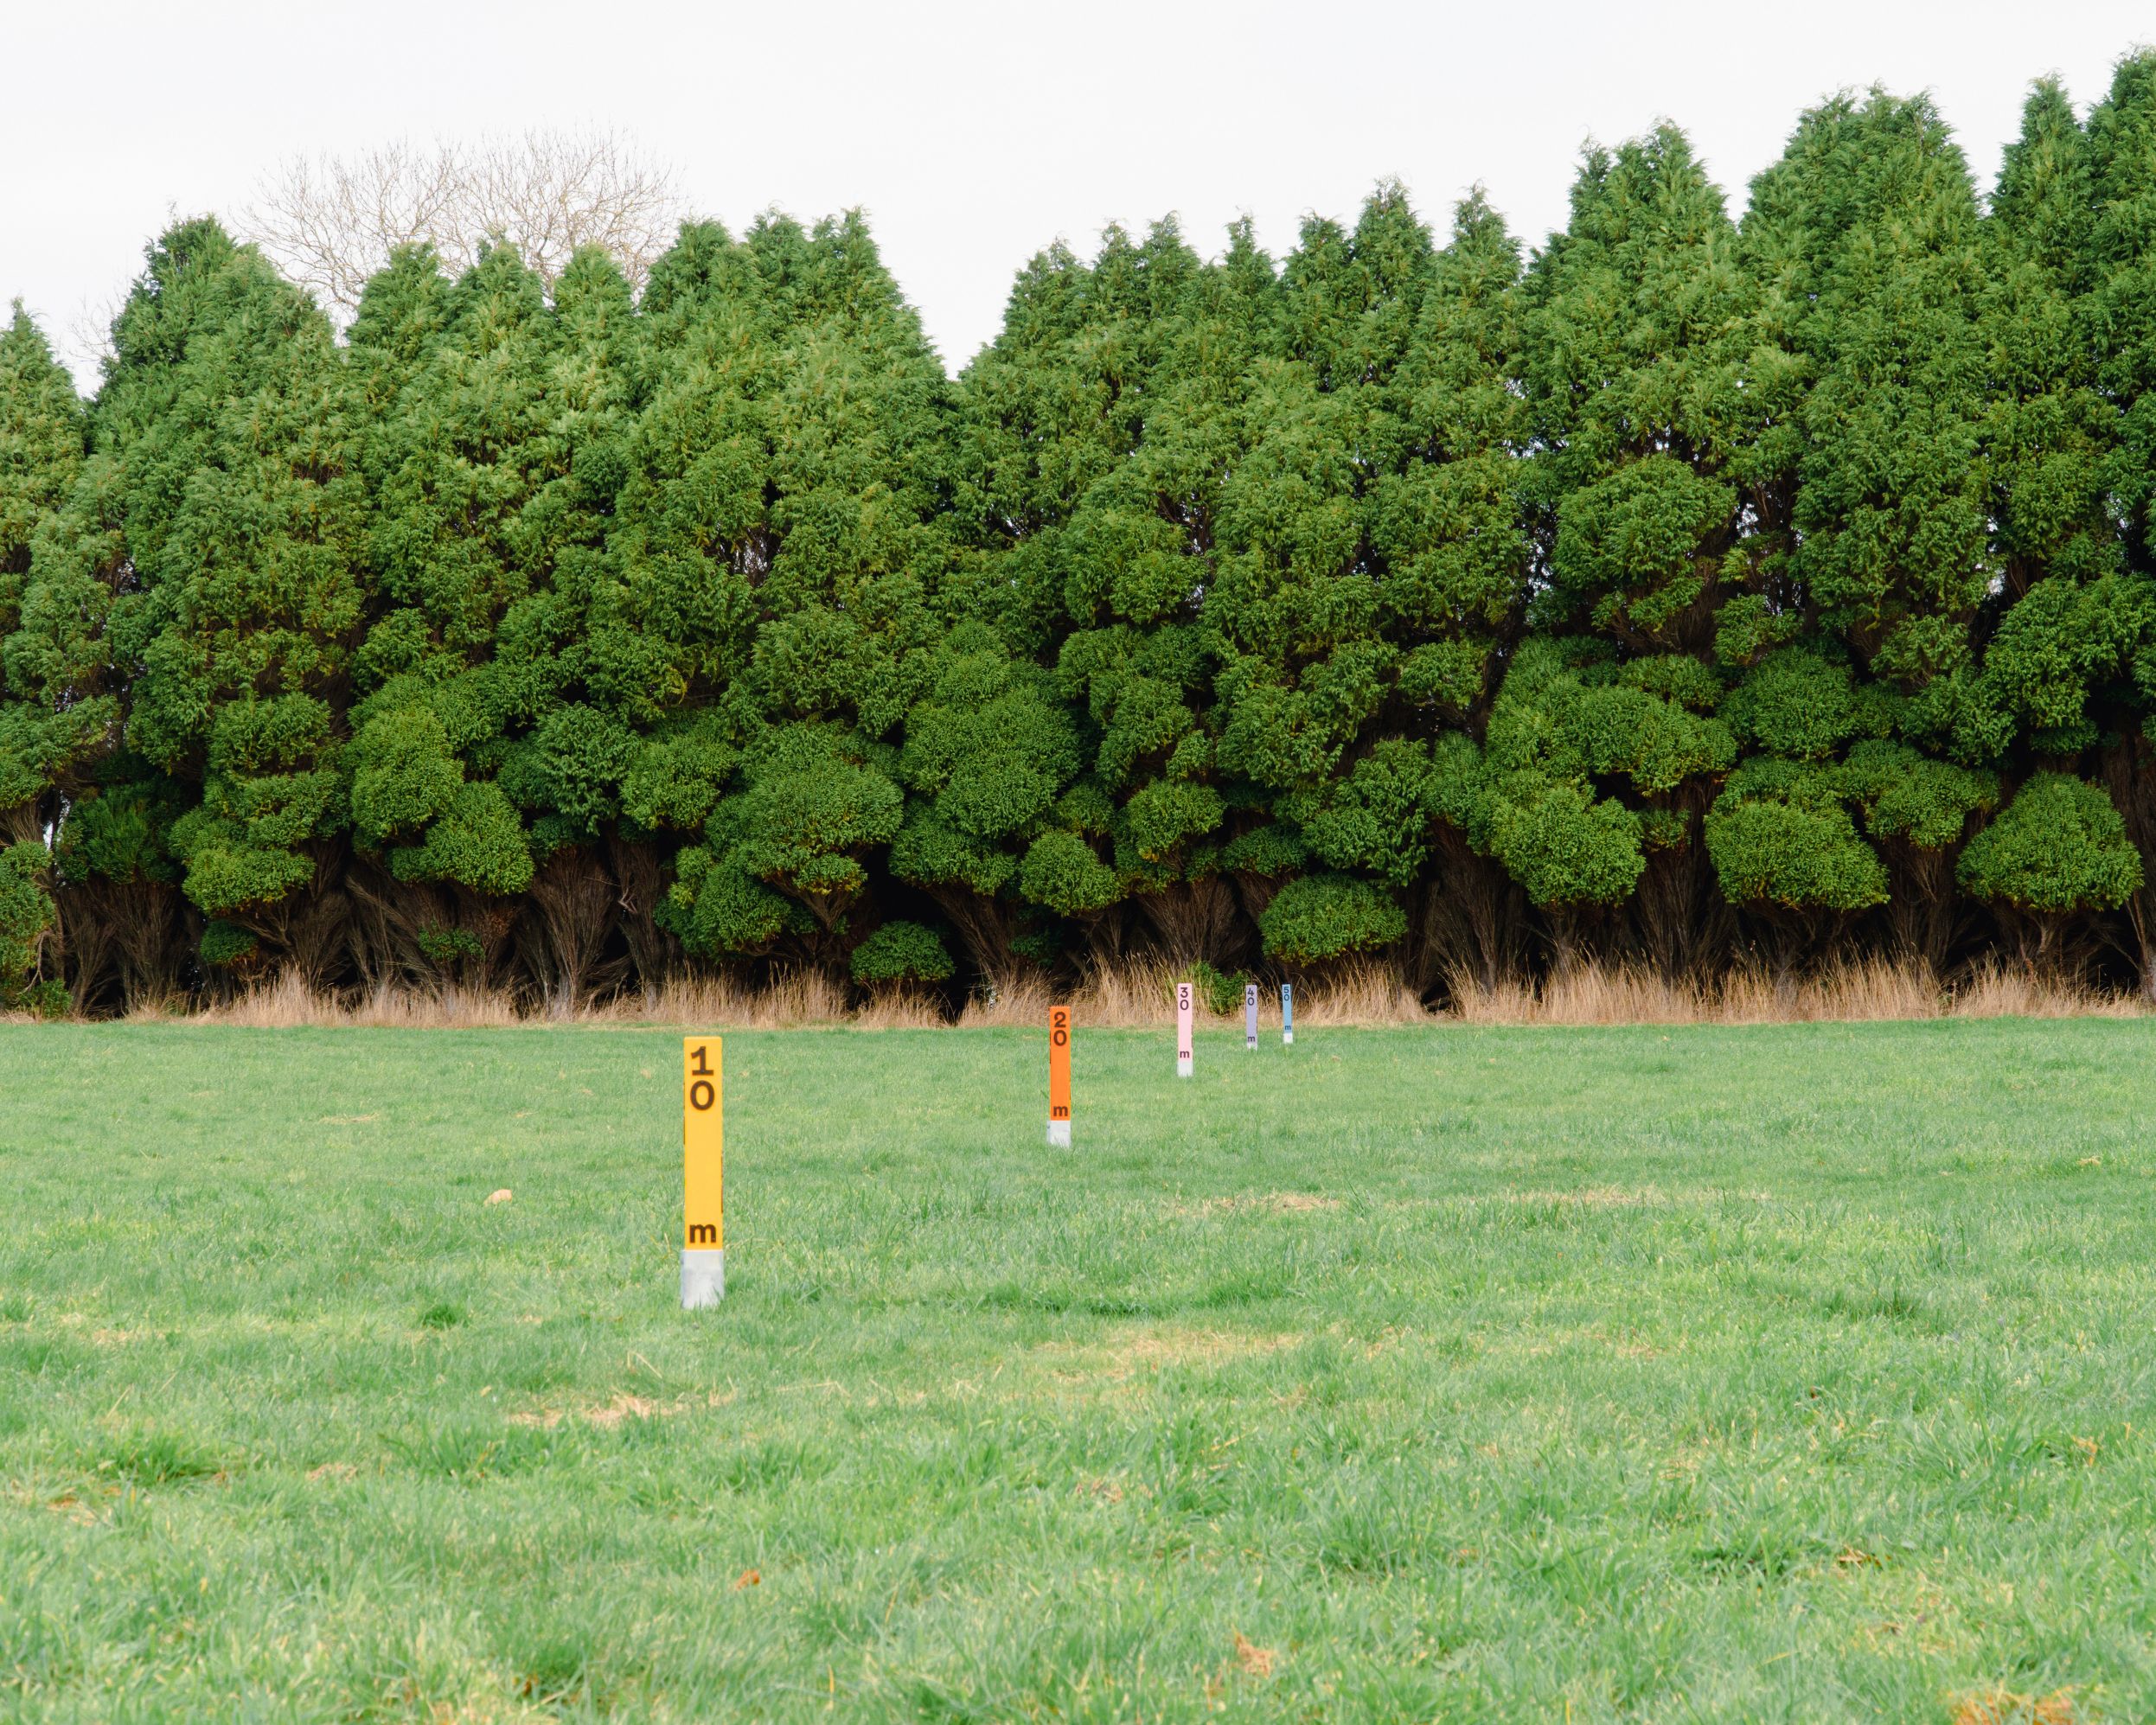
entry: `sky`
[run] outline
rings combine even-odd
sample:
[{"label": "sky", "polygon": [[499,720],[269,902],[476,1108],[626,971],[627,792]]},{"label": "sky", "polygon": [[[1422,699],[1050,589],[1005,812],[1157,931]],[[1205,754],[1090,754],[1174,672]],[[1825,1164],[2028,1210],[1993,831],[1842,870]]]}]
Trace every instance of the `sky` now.
[{"label": "sky", "polygon": [[241,210],[291,157],[546,128],[617,131],[673,170],[689,205],[737,228],[769,207],[809,220],[854,206],[866,209],[886,259],[954,371],[995,335],[1015,271],[1058,238],[1088,253],[1110,220],[1137,227],[1172,212],[1205,252],[1244,214],[1277,255],[1310,212],[1350,218],[1375,182],[1397,177],[1441,232],[1452,203],[1478,182],[1531,245],[1560,225],[1581,148],[1676,121],[1741,210],[1747,181],[1779,154],[1801,110],[1842,88],[1931,93],[1987,186],[2033,78],[2057,73],[2082,108],[2102,94],[2119,55],[2156,35],[2150,4],[1812,0],[1803,8],[1541,0],[1534,6],[1097,0],[1084,5],[825,0],[817,4],[345,0],[0,1],[0,53],[10,65],[0,132],[0,300],[21,297],[91,383],[82,330],[118,303],[150,239],[175,214]]}]

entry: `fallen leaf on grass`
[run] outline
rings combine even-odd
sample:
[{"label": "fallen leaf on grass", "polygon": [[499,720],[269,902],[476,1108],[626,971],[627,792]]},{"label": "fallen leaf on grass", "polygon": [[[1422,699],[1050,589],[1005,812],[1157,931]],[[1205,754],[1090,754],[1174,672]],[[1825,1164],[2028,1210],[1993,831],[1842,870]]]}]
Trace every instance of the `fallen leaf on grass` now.
[{"label": "fallen leaf on grass", "polygon": [[734,1590],[739,1591],[759,1585],[761,1581],[760,1572],[752,1568],[744,1571],[736,1580],[733,1584]]},{"label": "fallen leaf on grass", "polygon": [[325,1480],[342,1480],[354,1478],[357,1471],[354,1464],[345,1461],[332,1461],[317,1466],[308,1472],[306,1478],[311,1482],[318,1483]]},{"label": "fallen leaf on grass", "polygon": [[2091,1437],[2077,1436],[2073,1439],[2074,1445],[2083,1453],[2085,1466],[2092,1467],[2096,1464],[2100,1447],[2098,1441]]},{"label": "fallen leaf on grass", "polygon": [[513,1192],[508,1188],[500,1188],[489,1193],[483,1202],[485,1206],[511,1202],[513,1198]]},{"label": "fallen leaf on grass", "polygon": [[381,1117],[378,1112],[361,1115],[323,1116],[317,1123],[343,1126],[374,1122]]},{"label": "fallen leaf on grass", "polygon": [[2102,1158],[2099,1155],[2092,1155],[2080,1159],[2078,1166],[2085,1167],[2101,1166]]},{"label": "fallen leaf on grass", "polygon": [[1238,1630],[1234,1636],[1235,1655],[1238,1664],[1244,1673],[1260,1678],[1270,1677],[1277,1656],[1275,1650],[1258,1646],[1251,1642]]}]

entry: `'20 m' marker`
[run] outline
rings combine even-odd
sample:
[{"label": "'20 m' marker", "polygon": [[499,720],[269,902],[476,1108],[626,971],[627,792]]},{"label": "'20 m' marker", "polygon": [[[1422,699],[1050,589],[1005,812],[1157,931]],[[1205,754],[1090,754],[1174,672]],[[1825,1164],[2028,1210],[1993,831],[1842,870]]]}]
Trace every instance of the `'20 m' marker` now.
[{"label": "'20 m' marker", "polygon": [[683,1093],[683,1244],[681,1266],[681,1302],[684,1310],[715,1306],[724,1293],[722,1038],[715,1037],[684,1038]]},{"label": "'20 m' marker", "polygon": [[1071,1018],[1068,1006],[1051,1006],[1049,1106],[1046,1140],[1050,1147],[1068,1147],[1072,1145]]},{"label": "'20 m' marker", "polygon": [[1184,1078],[1193,1077],[1193,1022],[1194,1003],[1193,984],[1183,982],[1176,985],[1176,1000],[1178,1027],[1177,1056],[1177,1077]]}]

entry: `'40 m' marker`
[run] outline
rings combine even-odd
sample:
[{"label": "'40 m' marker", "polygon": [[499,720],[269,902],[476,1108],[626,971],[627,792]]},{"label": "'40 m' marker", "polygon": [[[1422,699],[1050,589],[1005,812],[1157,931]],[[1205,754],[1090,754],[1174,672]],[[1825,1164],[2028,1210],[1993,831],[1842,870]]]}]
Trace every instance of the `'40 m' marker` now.
[{"label": "'40 m' marker", "polygon": [[1193,985],[1185,981],[1176,985],[1176,1001],[1178,1023],[1177,1076],[1186,1079],[1193,1077],[1194,1070],[1193,1041],[1194,1003]]},{"label": "'40 m' marker", "polygon": [[1283,983],[1280,989],[1283,1019],[1283,1045],[1292,1045],[1294,1042],[1292,1012],[1292,985]]},{"label": "'40 m' marker", "polygon": [[1246,1052],[1255,1052],[1257,1046],[1258,989],[1255,982],[1245,986],[1244,1004],[1245,1019]]},{"label": "'40 m' marker", "polygon": [[685,1310],[717,1305],[724,1292],[722,1038],[684,1038],[683,1099],[684,1233],[680,1279],[681,1304]]},{"label": "'40 m' marker", "polygon": [[1049,1107],[1046,1140],[1050,1147],[1069,1147],[1072,1143],[1071,1026],[1070,1008],[1065,1006],[1051,1006]]}]

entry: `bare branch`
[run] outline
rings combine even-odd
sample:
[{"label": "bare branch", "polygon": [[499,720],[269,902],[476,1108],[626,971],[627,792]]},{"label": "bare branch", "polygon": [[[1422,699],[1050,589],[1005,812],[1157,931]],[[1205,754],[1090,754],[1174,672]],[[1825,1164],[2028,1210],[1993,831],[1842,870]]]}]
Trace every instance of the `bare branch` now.
[{"label": "bare branch", "polygon": [[605,248],[639,287],[684,212],[670,172],[617,133],[534,131],[516,138],[496,137],[422,148],[401,141],[354,156],[291,158],[263,188],[259,201],[242,218],[245,233],[342,323],[355,310],[366,281],[400,244],[428,241],[453,273],[470,266],[483,245],[510,244],[549,286],[583,245]]}]

